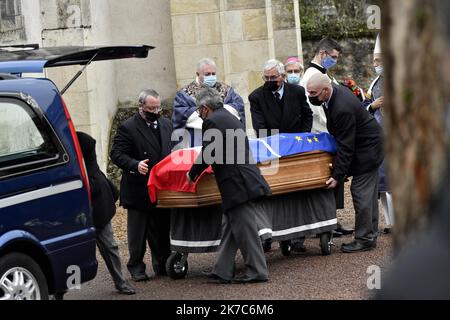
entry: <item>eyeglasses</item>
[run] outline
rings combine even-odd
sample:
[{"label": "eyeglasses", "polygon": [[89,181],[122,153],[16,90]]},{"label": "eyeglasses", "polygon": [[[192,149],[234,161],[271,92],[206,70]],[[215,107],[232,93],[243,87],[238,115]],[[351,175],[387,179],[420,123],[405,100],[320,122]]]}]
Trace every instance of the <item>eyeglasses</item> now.
[{"label": "eyeglasses", "polygon": [[269,77],[264,75],[263,74],[262,79],[265,81],[277,81],[281,76],[282,75],[272,76]]},{"label": "eyeglasses", "polygon": [[295,74],[293,73],[297,74],[300,74],[301,72],[301,70],[290,70],[285,72],[288,74]]},{"label": "eyeglasses", "polygon": [[325,51],[325,53],[333,59],[336,60],[338,60],[339,57],[335,55],[336,56],[331,55],[329,52]]},{"label": "eyeglasses", "polygon": [[161,106],[157,107],[151,107],[143,105],[142,107],[141,105],[142,110],[145,112],[157,113],[162,111],[162,107]]}]

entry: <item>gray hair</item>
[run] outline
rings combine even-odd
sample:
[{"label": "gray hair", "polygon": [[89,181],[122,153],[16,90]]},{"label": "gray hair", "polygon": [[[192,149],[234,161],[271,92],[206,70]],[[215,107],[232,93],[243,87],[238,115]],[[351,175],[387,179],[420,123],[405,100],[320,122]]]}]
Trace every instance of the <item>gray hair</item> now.
[{"label": "gray hair", "polygon": [[161,97],[159,93],[155,90],[153,89],[149,89],[147,90],[143,90],[140,94],[138,99],[138,103],[141,105],[145,104],[145,100],[146,101],[148,97],[152,97],[156,99],[161,99]]},{"label": "gray hair", "polygon": [[216,63],[211,59],[207,58],[203,58],[198,62],[197,69],[198,72],[201,72],[205,66],[211,66],[217,68]]},{"label": "gray hair", "polygon": [[275,68],[277,68],[276,69],[280,75],[284,75],[285,73],[285,68],[284,64],[279,61],[275,59],[271,59],[266,62],[264,66],[264,71],[269,71]]},{"label": "gray hair", "polygon": [[203,106],[207,106],[211,108],[213,111],[220,109],[224,107],[224,103],[219,93],[215,89],[211,88],[203,88],[197,93],[196,98],[197,106],[199,107]]}]

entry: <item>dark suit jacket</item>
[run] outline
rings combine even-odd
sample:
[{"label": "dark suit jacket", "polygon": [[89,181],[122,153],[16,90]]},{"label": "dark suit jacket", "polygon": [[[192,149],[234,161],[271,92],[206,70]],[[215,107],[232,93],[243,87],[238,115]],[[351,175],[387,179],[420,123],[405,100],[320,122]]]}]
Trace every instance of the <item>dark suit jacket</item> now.
[{"label": "dark suit jacket", "polygon": [[346,176],[351,177],[371,172],[378,169],[384,159],[383,138],[382,130],[375,118],[371,115],[362,107],[361,103],[352,93],[348,88],[341,86],[333,85],[333,94],[325,111],[327,115],[327,121],[328,130],[335,138],[338,145],[338,149],[334,164],[333,178],[342,183]]},{"label": "dark suit jacket", "polygon": [[[251,105],[251,110],[253,125],[259,136],[258,131],[262,129],[273,130],[278,130],[282,133],[297,133],[310,132],[313,124],[313,114],[307,102],[304,88],[300,86],[284,83],[283,107],[281,109],[272,92],[268,91],[261,87],[256,90],[248,97]],[[268,135],[272,135],[270,131]]]},{"label": "dark suit jacket", "polygon": [[[211,165],[222,197],[222,207],[225,212],[239,205],[262,197],[271,193],[270,188],[261,174],[259,169],[254,162],[250,149],[248,140],[245,134],[245,129],[242,123],[225,109],[220,109],[215,111],[204,121],[202,129],[204,137],[207,130],[216,130],[222,134],[223,144],[223,154],[218,162],[212,163],[208,163],[204,156],[206,148],[212,143],[204,140],[202,154],[197,160],[189,174],[193,181],[196,181],[205,170]],[[234,156],[231,164],[227,164],[227,151],[225,147],[227,144],[226,130],[235,130],[231,132],[241,132],[245,137],[245,143],[239,144],[235,142],[234,149]],[[245,164],[236,164],[239,158],[245,159]],[[217,152],[214,154],[219,157]]]},{"label": "dark suit jacket", "polygon": [[138,113],[120,126],[114,139],[111,155],[112,162],[123,170],[120,192],[120,199],[121,205],[125,208],[147,211],[155,207],[150,202],[147,186],[149,175],[143,176],[138,171],[139,162],[148,159],[149,172],[159,162],[171,153],[172,145],[171,139],[172,131],[172,126],[171,121],[163,118],[158,120],[161,137],[161,142],[159,142],[157,136]]}]

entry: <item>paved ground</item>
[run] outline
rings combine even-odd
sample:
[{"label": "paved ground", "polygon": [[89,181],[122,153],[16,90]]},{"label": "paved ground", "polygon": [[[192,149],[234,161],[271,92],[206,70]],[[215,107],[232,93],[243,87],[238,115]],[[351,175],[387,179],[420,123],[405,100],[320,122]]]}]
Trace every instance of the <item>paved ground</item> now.
[{"label": "paved ground", "polygon": [[[366,272],[370,265],[379,265],[384,272],[389,265],[391,241],[390,236],[381,236],[377,250],[351,255],[345,255],[335,250],[333,255],[329,257],[321,257],[317,239],[312,239],[307,241],[308,253],[287,258],[282,256],[280,250],[275,250],[267,255],[270,274],[270,281],[264,284],[248,285],[216,285],[207,283],[207,279],[202,275],[202,271],[213,265],[215,254],[200,254],[189,256],[190,271],[186,279],[176,281],[166,278],[155,278],[145,284],[135,284],[139,294],[129,297],[125,297],[115,293],[112,282],[103,263],[99,258],[99,271],[96,279],[83,287],[81,291],[72,292],[67,295],[65,299],[90,300],[105,299],[112,300],[119,299],[142,300],[247,300],[277,300],[354,299],[366,299],[371,297],[366,285],[368,276]],[[351,238],[336,240],[338,246]],[[126,249],[122,247],[122,252],[125,258]],[[243,267],[240,259],[239,266]]]},{"label": "paved ground", "polygon": [[[215,254],[194,254],[189,257],[189,273],[186,279],[175,281],[168,278],[154,278],[146,283],[134,284],[139,294],[128,297],[119,295],[115,292],[113,284],[101,258],[99,258],[99,271],[95,280],[83,286],[81,291],[70,292],[65,299],[90,300],[100,300],[104,299],[113,300],[123,299],[138,300],[239,300],[282,300],[351,299],[356,300],[370,298],[372,293],[367,288],[367,269],[373,265],[379,266],[384,274],[387,270],[391,261],[392,239],[391,235],[382,235],[378,241],[378,248],[372,251],[350,255],[342,254],[339,249],[342,243],[351,242],[352,238],[348,237],[335,240],[336,246],[333,250],[333,255],[328,257],[322,257],[320,253],[319,240],[314,238],[308,239],[306,243],[308,253],[295,255],[287,258],[283,256],[275,243],[272,252],[267,254],[270,277],[269,283],[246,285],[216,285],[207,283],[207,279],[202,275],[202,271],[211,267],[214,262]],[[124,211],[120,210],[114,221],[114,228],[119,239],[123,265],[127,262],[126,234],[126,217]],[[346,226],[352,226],[354,222],[354,215],[349,196],[347,198],[347,210],[340,211],[338,215],[340,221]],[[238,259],[238,271],[243,269],[242,258]],[[148,268],[148,273],[152,275],[152,269]],[[385,227],[382,221],[380,229]],[[149,256],[146,261],[151,261]]]}]

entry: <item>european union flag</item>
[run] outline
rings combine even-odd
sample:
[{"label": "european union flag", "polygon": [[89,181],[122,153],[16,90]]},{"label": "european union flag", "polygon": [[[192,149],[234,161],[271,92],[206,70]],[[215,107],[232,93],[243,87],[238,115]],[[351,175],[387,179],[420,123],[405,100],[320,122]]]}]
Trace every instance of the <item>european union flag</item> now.
[{"label": "european union flag", "polygon": [[250,145],[254,158],[258,163],[270,161],[281,158],[294,155],[299,154],[317,151],[325,152],[333,154],[337,153],[337,145],[335,139],[327,133],[316,134],[308,133],[303,133],[299,134],[281,134],[261,139],[250,139]]}]

